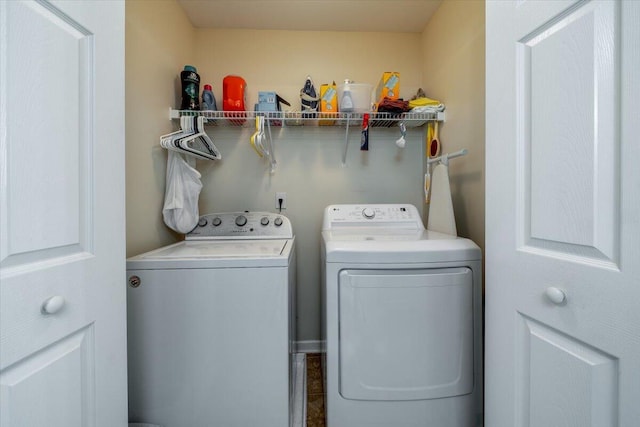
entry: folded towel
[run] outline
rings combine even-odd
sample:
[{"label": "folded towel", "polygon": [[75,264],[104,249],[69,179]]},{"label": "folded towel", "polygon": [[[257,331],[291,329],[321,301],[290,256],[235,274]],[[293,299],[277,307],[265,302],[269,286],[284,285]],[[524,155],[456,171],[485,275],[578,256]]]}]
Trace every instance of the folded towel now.
[{"label": "folded towel", "polygon": [[425,97],[418,97],[420,98],[416,98],[409,101],[409,106],[412,108],[427,106],[431,106],[432,107],[436,106],[443,105],[441,102],[436,100]]}]

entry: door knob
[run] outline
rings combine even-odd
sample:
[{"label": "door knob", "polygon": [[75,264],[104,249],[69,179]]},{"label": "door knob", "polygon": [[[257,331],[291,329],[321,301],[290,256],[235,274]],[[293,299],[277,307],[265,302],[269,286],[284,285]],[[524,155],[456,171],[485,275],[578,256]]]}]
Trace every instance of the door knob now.
[{"label": "door knob", "polygon": [[545,290],[545,294],[550,301],[555,304],[558,305],[564,304],[566,301],[566,295],[564,291],[556,287],[549,287]]},{"label": "door knob", "polygon": [[59,296],[54,296],[48,299],[42,304],[41,309],[42,314],[48,315],[50,314],[54,314],[61,310],[65,304],[65,300],[64,297],[57,295]]}]

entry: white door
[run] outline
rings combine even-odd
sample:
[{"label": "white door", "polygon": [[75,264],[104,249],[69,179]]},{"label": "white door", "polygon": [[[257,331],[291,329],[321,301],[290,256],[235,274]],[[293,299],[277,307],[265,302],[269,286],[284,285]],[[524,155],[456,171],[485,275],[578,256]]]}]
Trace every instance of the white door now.
[{"label": "white door", "polygon": [[125,288],[124,211],[124,3],[109,1],[0,1],[0,400],[0,427],[117,427],[127,425]]},{"label": "white door", "polygon": [[486,126],[486,349],[485,426],[490,427],[635,427],[640,425],[640,118],[640,1],[553,1],[488,1],[486,9]]}]

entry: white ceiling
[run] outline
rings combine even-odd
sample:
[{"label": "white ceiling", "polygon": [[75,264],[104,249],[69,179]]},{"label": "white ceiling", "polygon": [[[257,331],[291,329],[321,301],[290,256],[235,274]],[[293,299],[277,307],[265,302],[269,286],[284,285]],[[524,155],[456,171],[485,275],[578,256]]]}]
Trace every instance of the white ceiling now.
[{"label": "white ceiling", "polygon": [[327,31],[388,32],[408,32],[419,33],[423,31],[428,21],[443,0],[178,0],[193,25],[197,28],[240,29],[261,29]]}]

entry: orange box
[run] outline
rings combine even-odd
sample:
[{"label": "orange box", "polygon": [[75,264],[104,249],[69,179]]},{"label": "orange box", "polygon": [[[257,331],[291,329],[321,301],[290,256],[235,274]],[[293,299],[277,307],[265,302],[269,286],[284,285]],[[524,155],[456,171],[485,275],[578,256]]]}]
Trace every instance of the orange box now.
[{"label": "orange box", "polygon": [[400,72],[384,72],[377,86],[376,91],[376,99],[378,103],[384,99],[384,98],[397,99],[400,97]]},{"label": "orange box", "polygon": [[333,125],[335,121],[333,120],[326,120],[327,117],[336,117],[338,112],[337,88],[335,82],[332,84],[322,84],[320,88],[320,119],[325,118],[324,120],[320,120],[318,124],[321,125]]}]

